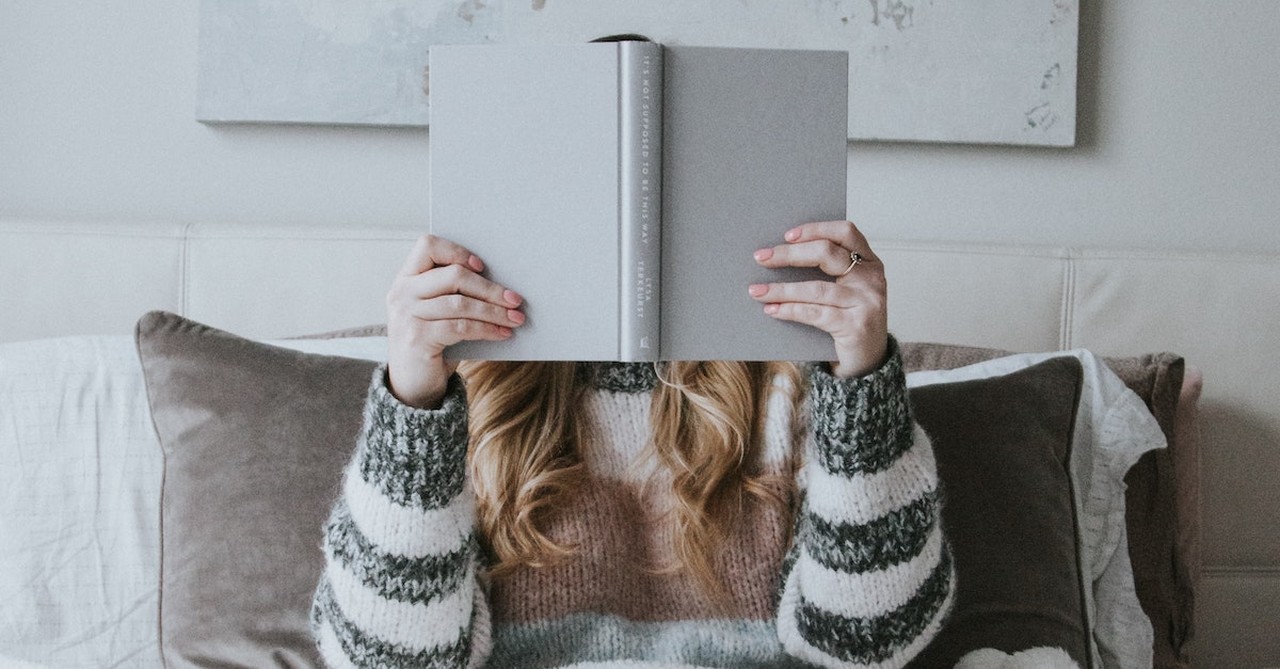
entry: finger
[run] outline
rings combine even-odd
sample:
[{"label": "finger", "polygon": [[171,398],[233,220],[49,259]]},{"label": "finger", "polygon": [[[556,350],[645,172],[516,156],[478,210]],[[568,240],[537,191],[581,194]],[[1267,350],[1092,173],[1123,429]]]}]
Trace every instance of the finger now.
[{"label": "finger", "polygon": [[857,336],[878,329],[883,329],[883,312],[878,314],[874,308],[864,308],[868,305],[856,305],[850,308],[842,308],[829,305],[789,302],[766,304],[763,309],[766,314],[777,319],[791,321],[807,325],[826,332],[839,340]]},{"label": "finger", "polygon": [[413,299],[427,299],[443,295],[457,293],[498,305],[509,307],[519,307],[524,298],[517,293],[490,280],[461,265],[450,265],[445,267],[441,267],[405,278],[401,287],[403,294]]},{"label": "finger", "polygon": [[518,310],[498,306],[478,299],[455,293],[414,302],[408,310],[411,315],[423,321],[449,321],[458,319],[489,323],[497,326],[508,327],[517,327],[525,322],[525,315]]},{"label": "finger", "polygon": [[482,261],[465,247],[443,238],[428,234],[419,238],[401,268],[401,274],[407,276],[421,273],[442,265],[458,264],[466,266],[477,272],[483,271],[484,265]]},{"label": "finger", "polygon": [[841,318],[841,309],[833,306],[816,304],[787,302],[767,304],[764,308],[765,313],[777,319],[796,322],[808,325],[830,333],[834,333]]},{"label": "finger", "polygon": [[856,225],[849,221],[825,221],[802,224],[784,233],[784,238],[790,243],[800,243],[818,240],[827,240],[852,252],[856,252],[868,260],[879,260],[866,238]]},{"label": "finger", "polygon": [[755,253],[755,258],[759,264],[769,268],[792,267],[817,267],[827,274],[837,276],[843,273],[851,261],[849,250],[833,241],[825,239],[820,239],[772,247],[772,249],[763,249]]},{"label": "finger", "polygon": [[466,319],[453,319],[451,320],[430,321],[427,328],[430,332],[431,339],[445,347],[464,341],[482,340],[487,341],[499,341],[507,339],[514,335],[514,331],[510,328],[486,322]]},{"label": "finger", "polygon": [[794,302],[812,304],[823,304],[842,308],[856,305],[862,298],[860,291],[850,286],[829,281],[807,281],[764,284],[754,284],[749,287],[749,294],[758,301],[768,303]]}]

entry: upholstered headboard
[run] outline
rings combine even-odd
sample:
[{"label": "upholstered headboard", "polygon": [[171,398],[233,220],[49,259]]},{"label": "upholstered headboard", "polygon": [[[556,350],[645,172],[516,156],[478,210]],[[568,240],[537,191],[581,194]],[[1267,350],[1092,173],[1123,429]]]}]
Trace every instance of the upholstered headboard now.
[{"label": "upholstered headboard", "polygon": [[[1238,666],[1252,658],[1280,658],[1280,643],[1271,632],[1280,628],[1280,491],[1280,359],[1273,348],[1280,339],[1280,257],[1058,248],[907,243],[873,240],[889,271],[891,328],[904,341],[930,341],[1028,351],[1083,347],[1108,356],[1173,350],[1203,372],[1205,383],[1201,404],[1203,567],[1199,581],[1197,637],[1193,657],[1197,666]],[[276,338],[381,322],[385,289],[419,231],[368,227],[331,228],[0,221],[0,342],[78,334],[127,334],[144,311],[161,308],[248,336]]]}]

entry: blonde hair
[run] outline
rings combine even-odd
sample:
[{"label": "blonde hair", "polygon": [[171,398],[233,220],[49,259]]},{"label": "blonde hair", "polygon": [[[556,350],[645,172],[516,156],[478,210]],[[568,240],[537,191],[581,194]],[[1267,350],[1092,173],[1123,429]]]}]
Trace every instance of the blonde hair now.
[{"label": "blonde hair", "polygon": [[[651,438],[646,447],[670,475],[676,505],[669,511],[674,527],[674,570],[687,570],[713,600],[723,601],[723,587],[715,572],[713,557],[742,512],[748,494],[790,519],[791,473],[762,473],[758,468],[763,440],[765,405],[776,375],[789,376],[792,388],[800,388],[799,372],[792,363],[718,362],[667,362],[660,372],[650,411]],[[585,436],[576,408],[586,387],[572,362],[468,362],[459,369],[466,381],[470,412],[469,472],[477,498],[480,529],[491,558],[491,574],[498,579],[522,567],[548,567],[572,555],[575,547],[559,544],[545,534],[540,523],[576,490],[584,472],[578,449]]]}]

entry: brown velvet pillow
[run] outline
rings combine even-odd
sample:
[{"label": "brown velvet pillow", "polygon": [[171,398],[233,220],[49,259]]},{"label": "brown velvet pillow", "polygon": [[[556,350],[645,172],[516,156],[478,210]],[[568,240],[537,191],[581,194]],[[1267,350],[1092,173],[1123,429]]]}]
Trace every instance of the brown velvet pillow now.
[{"label": "brown velvet pillow", "polygon": [[1078,358],[1060,356],[1003,376],[911,388],[914,417],[931,438],[943,495],[942,523],[954,557],[957,576],[956,606],[946,626],[910,667],[952,667],[965,654],[978,648],[993,648],[1009,653],[1041,646],[1062,648],[1082,667],[1088,666],[1087,626],[1079,565],[1069,461],[1083,372]]},{"label": "brown velvet pillow", "polygon": [[[1143,610],[1151,620],[1154,634],[1153,669],[1184,669],[1190,665],[1186,645],[1193,632],[1195,557],[1192,553],[1198,528],[1180,491],[1194,490],[1197,485],[1194,444],[1177,425],[1185,368],[1184,358],[1170,352],[1128,357],[1110,357],[1102,359],[1151,410],[1168,442],[1168,448],[1147,453],[1133,466],[1126,477],[1126,526],[1136,591]],[[927,343],[904,343],[900,346],[907,371],[952,369],[1009,355],[1005,350]]]},{"label": "brown velvet pillow", "polygon": [[308,624],[309,603],[323,566],[319,532],[338,489],[340,474],[356,443],[365,396],[375,367],[374,362],[302,353],[250,341],[165,312],[150,312],[139,321],[136,336],[153,417],[165,457],[161,520],[162,551],[161,564],[160,640],[166,666],[320,667]]}]

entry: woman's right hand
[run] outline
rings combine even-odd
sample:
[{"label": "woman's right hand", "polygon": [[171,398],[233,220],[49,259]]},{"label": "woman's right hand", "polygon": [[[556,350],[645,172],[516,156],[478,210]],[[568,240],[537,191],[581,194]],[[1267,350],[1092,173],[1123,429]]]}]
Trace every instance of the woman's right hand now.
[{"label": "woman's right hand", "polygon": [[420,408],[438,408],[442,402],[449,378],[458,364],[444,359],[444,347],[466,340],[503,340],[512,336],[513,330],[526,320],[519,308],[523,300],[520,295],[481,276],[484,263],[466,248],[440,237],[426,235],[419,239],[393,283],[387,296],[389,349],[388,376],[390,390],[401,402]]}]

